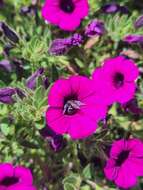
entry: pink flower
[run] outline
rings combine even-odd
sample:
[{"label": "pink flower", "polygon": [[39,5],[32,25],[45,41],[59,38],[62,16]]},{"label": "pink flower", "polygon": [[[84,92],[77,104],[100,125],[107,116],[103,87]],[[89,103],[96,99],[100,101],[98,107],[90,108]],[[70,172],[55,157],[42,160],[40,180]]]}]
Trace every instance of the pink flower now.
[{"label": "pink flower", "polygon": [[107,97],[106,99],[109,104],[111,104],[115,102],[124,103],[132,99],[135,93],[136,87],[135,81],[137,78],[139,74],[139,72],[138,68],[135,63],[131,60],[127,59],[126,58],[122,56],[117,56],[119,57],[112,58],[105,61],[103,67],[101,68],[96,69],[93,74],[93,79],[96,86],[96,83],[100,83],[100,88],[99,90],[101,94],[105,96],[105,92]]},{"label": "pink flower", "polygon": [[46,116],[47,123],[55,132],[59,134],[63,134],[67,133],[74,139],[84,138],[90,135],[96,130],[97,126],[97,122],[101,119],[105,117],[106,113],[106,107],[103,100],[101,99],[96,90],[96,87],[93,87],[93,85],[92,80],[82,76],[72,76],[68,79],[60,79],[54,83],[50,90],[48,98],[49,107],[47,111]]},{"label": "pink flower", "polygon": [[143,143],[138,139],[128,139],[130,140],[120,139],[122,140],[115,141],[112,145],[110,152],[110,157],[108,160],[104,169],[104,172],[106,176],[109,180],[114,181],[117,186],[123,188],[127,189],[137,184],[137,177],[142,176],[143,176]]},{"label": "pink flower", "polygon": [[32,175],[29,169],[25,168],[21,166],[16,166],[15,168],[12,164],[8,163],[3,163],[1,164],[0,165],[0,190],[35,190],[37,189],[33,186],[33,182]]},{"label": "pink flower", "polygon": [[42,9],[42,15],[45,20],[55,25],[58,25],[61,29],[71,31],[75,30],[80,24],[81,20],[82,19],[86,16],[88,15],[89,9],[88,0],[46,0],[44,5]]}]

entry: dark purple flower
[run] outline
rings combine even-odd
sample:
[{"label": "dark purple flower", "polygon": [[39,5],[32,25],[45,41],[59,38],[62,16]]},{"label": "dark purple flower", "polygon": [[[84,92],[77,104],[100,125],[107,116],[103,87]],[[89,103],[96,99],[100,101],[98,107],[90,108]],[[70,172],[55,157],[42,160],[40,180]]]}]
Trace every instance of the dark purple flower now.
[{"label": "dark purple flower", "polygon": [[31,89],[34,90],[36,87],[36,82],[39,77],[43,75],[44,71],[44,68],[41,68],[39,69],[28,78],[26,82],[26,86]]},{"label": "dark purple flower", "polygon": [[128,9],[124,6],[120,6],[119,4],[115,3],[108,3],[110,4],[106,4],[101,7],[102,12],[109,14],[120,12],[125,14],[129,13]]},{"label": "dark purple flower", "polygon": [[52,150],[56,152],[61,150],[65,147],[66,143],[66,142],[62,135],[56,134],[52,129],[47,126],[43,128],[44,129],[39,130],[40,135],[47,140],[48,140],[50,146]]},{"label": "dark purple flower", "polygon": [[70,49],[71,47],[71,38],[66,38],[68,39],[55,39],[52,43],[49,49],[49,53],[52,55],[57,55],[55,56],[60,55],[66,54]]},{"label": "dark purple flower", "polygon": [[2,9],[4,5],[4,1],[2,0],[0,0],[0,9]]},{"label": "dark purple flower", "polygon": [[132,35],[128,35],[124,37],[123,41],[124,41],[130,44],[139,43],[141,43],[142,45],[143,41],[143,35],[135,34],[130,34]]},{"label": "dark purple flower", "polygon": [[24,70],[23,64],[23,60],[19,60],[15,58],[12,60],[12,62],[15,67],[16,72],[18,80],[21,80],[23,76]]},{"label": "dark purple flower", "polygon": [[19,42],[19,38],[17,34],[15,34],[17,33],[13,31],[6,23],[2,22],[0,22],[0,27],[6,37],[10,40],[15,43],[18,43]]},{"label": "dark purple flower", "polygon": [[135,28],[139,28],[143,26],[143,15],[142,15],[138,17],[134,24]]},{"label": "dark purple flower", "polygon": [[12,67],[10,63],[10,61],[5,59],[5,60],[0,61],[0,68],[2,68],[9,72],[13,71],[12,70]]},{"label": "dark purple flower", "polygon": [[48,89],[48,88],[50,84],[49,83],[49,79],[46,77],[43,82],[44,88],[47,89]]},{"label": "dark purple flower", "polygon": [[105,13],[115,13],[119,11],[120,9],[120,5],[116,3],[109,3],[111,4],[106,4],[101,7],[101,10]]},{"label": "dark purple flower", "polygon": [[7,87],[5,88],[1,88],[0,91],[0,102],[7,104],[11,104],[14,103],[14,100],[12,96],[16,94],[20,96],[22,96],[22,94],[21,90],[16,88]]},{"label": "dark purple flower", "polygon": [[128,102],[124,104],[122,104],[123,109],[127,112],[130,112],[136,115],[138,115],[143,114],[143,109],[139,107],[136,99],[133,99]]},{"label": "dark purple flower", "polygon": [[98,35],[99,36],[104,34],[105,32],[105,27],[103,21],[99,20],[95,19],[97,20],[93,20],[90,24],[89,22],[89,26],[88,24],[85,30],[85,35],[89,37],[92,37]]}]

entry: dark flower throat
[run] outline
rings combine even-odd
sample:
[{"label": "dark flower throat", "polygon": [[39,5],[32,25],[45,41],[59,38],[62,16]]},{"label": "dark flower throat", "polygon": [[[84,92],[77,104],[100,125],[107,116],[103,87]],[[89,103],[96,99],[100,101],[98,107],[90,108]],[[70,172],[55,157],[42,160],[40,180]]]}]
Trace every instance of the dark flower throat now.
[{"label": "dark flower throat", "polygon": [[5,177],[0,183],[0,185],[7,187],[8,187],[15,184],[19,182],[19,179],[16,177]]},{"label": "dark flower throat", "polygon": [[79,110],[81,105],[83,105],[78,99],[76,95],[74,94],[75,95],[70,95],[70,96],[65,98],[64,101],[63,114],[66,115],[72,115],[76,114],[78,110]]},{"label": "dark flower throat", "polygon": [[116,161],[116,166],[120,166],[125,162],[129,155],[130,151],[129,150],[125,150],[123,151],[118,155],[118,159]]},{"label": "dark flower throat", "polygon": [[74,11],[75,7],[75,6],[72,0],[60,0],[60,7],[64,12],[68,13],[72,13]]},{"label": "dark flower throat", "polygon": [[124,82],[124,75],[121,73],[118,72],[114,75],[113,80],[114,84],[116,88],[119,88],[123,86]]}]

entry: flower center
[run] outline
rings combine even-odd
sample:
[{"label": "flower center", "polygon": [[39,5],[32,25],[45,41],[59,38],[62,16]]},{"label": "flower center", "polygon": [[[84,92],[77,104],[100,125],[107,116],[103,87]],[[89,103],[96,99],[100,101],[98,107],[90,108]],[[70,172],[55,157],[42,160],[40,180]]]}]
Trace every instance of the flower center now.
[{"label": "flower center", "polygon": [[76,100],[68,100],[64,105],[64,109],[63,113],[66,115],[74,115],[76,112],[77,114],[77,112],[80,108],[81,102]]},{"label": "flower center", "polygon": [[5,177],[0,183],[0,185],[8,187],[15,184],[19,182],[19,179],[16,177]]},{"label": "flower center", "polygon": [[117,160],[116,161],[116,166],[120,166],[125,162],[129,155],[130,151],[128,150],[124,151],[122,151],[119,155]]},{"label": "flower center", "polygon": [[119,88],[123,86],[124,82],[124,75],[121,73],[117,72],[114,76],[113,81],[116,88]]},{"label": "flower center", "polygon": [[72,13],[74,11],[75,7],[75,6],[72,0],[60,0],[60,7],[64,12],[68,13]]}]

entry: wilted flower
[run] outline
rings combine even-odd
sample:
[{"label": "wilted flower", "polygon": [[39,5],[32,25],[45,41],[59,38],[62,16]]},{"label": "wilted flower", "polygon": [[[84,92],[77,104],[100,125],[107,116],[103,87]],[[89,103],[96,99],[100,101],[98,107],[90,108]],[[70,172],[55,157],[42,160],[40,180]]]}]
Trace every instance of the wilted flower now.
[{"label": "wilted flower", "polygon": [[124,104],[122,104],[123,109],[127,112],[130,112],[136,115],[140,115],[141,114],[142,116],[143,112],[143,109],[138,106],[137,101],[136,99],[133,99],[128,102]]},{"label": "wilted flower", "polygon": [[12,70],[12,67],[9,60],[3,60],[1,61],[0,62],[0,68],[2,68],[9,72],[13,71]]},{"label": "wilted flower", "polygon": [[87,137],[92,134],[93,134],[97,127],[97,122],[101,119],[105,117],[107,109],[106,104],[105,106],[104,101],[98,94],[96,87],[94,89],[94,86],[92,80],[82,76],[71,76],[70,78],[66,79],[60,79],[54,83],[49,92],[48,99],[49,107],[46,113],[46,117],[47,123],[51,128],[53,130],[57,133],[60,134],[64,134],[66,133],[70,135],[73,139],[78,139]]},{"label": "wilted flower", "polygon": [[45,127],[39,131],[42,137],[46,139],[48,141],[51,148],[51,149],[55,151],[55,152],[60,151],[65,147],[66,143],[65,138],[64,140],[63,136],[56,133],[51,129],[47,126]]},{"label": "wilted flower", "polygon": [[88,1],[86,0],[77,0],[79,1],[71,0],[46,0],[44,5],[42,9],[42,15],[45,20],[55,25],[58,25],[61,29],[70,31],[74,30],[80,25],[81,19],[88,15],[89,9]]},{"label": "wilted flower", "polygon": [[12,96],[16,94],[20,96],[21,97],[23,97],[23,94],[21,90],[16,88],[6,87],[4,88],[0,88],[0,102],[7,104],[11,104],[14,103],[14,100]]},{"label": "wilted flower", "polygon": [[17,33],[13,31],[6,23],[2,22],[0,22],[0,30],[2,30],[5,36],[10,40],[15,43],[18,43],[19,42],[19,38],[17,34],[15,34]]},{"label": "wilted flower", "polygon": [[108,180],[114,181],[114,182],[118,187],[127,189],[132,187],[136,185],[137,183],[137,177],[143,176],[143,144],[141,140],[137,139],[131,139],[125,140],[127,139],[120,139],[122,140],[118,140],[113,143],[110,152],[110,156],[108,160],[104,169],[105,174]]},{"label": "wilted flower", "polygon": [[29,169],[22,166],[18,166],[14,167],[11,163],[3,163],[1,164],[0,165],[0,172],[1,170],[0,179],[0,189],[3,190],[36,190],[36,189],[33,185],[33,178],[30,170]]},{"label": "wilted flower", "polygon": [[126,7],[122,6],[118,5],[120,4],[115,3],[111,3],[109,4],[105,4],[105,5],[101,7],[101,10],[105,13],[110,13],[108,14],[120,12],[122,13],[126,13],[125,14],[129,13],[129,11]]},{"label": "wilted flower", "polygon": [[96,20],[98,19],[94,20],[90,23],[89,24],[86,28],[85,31],[85,35],[89,37],[92,37],[98,35],[99,36],[104,34],[105,32],[105,28],[104,23],[100,20]]},{"label": "wilted flower", "polygon": [[141,43],[142,45],[143,41],[143,35],[135,34],[130,34],[132,35],[128,35],[124,37],[123,41],[124,41],[130,44],[139,43]]},{"label": "wilted flower", "polygon": [[139,74],[139,72],[138,68],[134,62],[135,61],[133,61],[122,56],[119,56],[117,57],[105,60],[103,67],[101,68],[96,69],[93,74],[93,79],[96,86],[96,83],[100,83],[100,88],[99,90],[102,95],[104,95],[106,90],[106,100],[109,101],[110,104],[114,103],[114,102],[125,103],[132,99],[134,96],[136,88],[135,80],[136,80]]},{"label": "wilted flower", "polygon": [[65,54],[74,46],[79,46],[82,42],[83,44],[83,39],[82,35],[81,35],[77,33],[76,33],[71,36],[67,38],[63,38],[62,40],[62,38],[56,39],[54,41],[53,40],[49,49],[49,53],[52,55],[61,55]]},{"label": "wilted flower", "polygon": [[78,46],[82,44],[83,42],[83,36],[77,33],[73,34],[73,36],[69,37],[69,42],[71,39],[71,46]]},{"label": "wilted flower", "polygon": [[34,90],[36,87],[36,82],[39,77],[43,75],[44,71],[44,68],[41,68],[39,69],[28,78],[26,82],[26,86],[30,89]]},{"label": "wilted flower", "polygon": [[135,28],[139,28],[143,26],[143,15],[139,16],[141,17],[138,17],[134,24]]},{"label": "wilted flower", "polygon": [[70,50],[71,46],[70,43],[71,45],[71,38],[70,40],[68,39],[54,39],[56,40],[52,41],[51,46],[49,48],[49,53],[52,55],[62,55],[66,53]]}]

